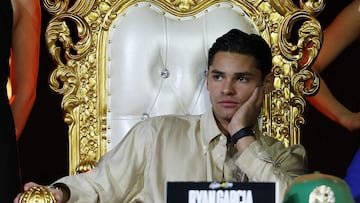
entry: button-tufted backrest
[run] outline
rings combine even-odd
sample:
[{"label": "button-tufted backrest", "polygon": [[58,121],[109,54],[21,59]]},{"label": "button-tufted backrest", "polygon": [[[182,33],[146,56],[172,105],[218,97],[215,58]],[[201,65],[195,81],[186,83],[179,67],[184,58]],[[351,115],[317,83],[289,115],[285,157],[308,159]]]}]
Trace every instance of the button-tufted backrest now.
[{"label": "button-tufted backrest", "polygon": [[249,33],[258,33],[253,23],[240,8],[227,3],[218,4],[210,7],[194,16],[180,18],[163,11],[156,5],[149,3],[143,3],[130,6],[113,22],[109,32],[109,44],[107,53],[108,65],[109,92],[108,101],[110,103],[107,122],[108,149],[112,148],[126,133],[135,123],[150,117],[167,114],[197,114],[202,113],[210,107],[205,80],[205,72],[207,68],[207,53],[214,40],[234,27]]},{"label": "button-tufted backrest", "polygon": [[56,66],[50,77],[50,85],[52,89],[64,95],[62,103],[66,122],[69,126],[69,166],[70,174],[80,173],[91,169],[100,157],[120,141],[134,124],[150,117],[166,114],[201,114],[210,107],[205,78],[208,50],[216,38],[233,28],[237,28],[246,32],[258,34],[270,45],[273,55],[274,90],[265,97],[260,129],[265,136],[272,136],[282,141],[287,146],[300,143],[300,126],[304,124],[306,103],[302,96],[314,93],[318,87],[318,77],[309,69],[320,47],[321,37],[321,29],[314,17],[323,5],[322,1],[302,3],[299,8],[290,0],[107,0],[86,0],[60,1],[44,0],[44,5],[53,16],[49,23],[45,34],[49,51],[55,62]]}]

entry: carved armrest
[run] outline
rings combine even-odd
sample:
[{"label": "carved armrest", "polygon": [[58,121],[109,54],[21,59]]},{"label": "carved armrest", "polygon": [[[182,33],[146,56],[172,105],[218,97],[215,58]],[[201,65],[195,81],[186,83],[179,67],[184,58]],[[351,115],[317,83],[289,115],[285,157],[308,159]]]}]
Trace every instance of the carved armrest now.
[{"label": "carved armrest", "polygon": [[34,186],[29,189],[29,190],[22,193],[19,199],[19,203],[35,203],[33,202],[40,203],[54,203],[56,202],[55,198],[51,192],[49,191],[47,187],[43,186]]}]

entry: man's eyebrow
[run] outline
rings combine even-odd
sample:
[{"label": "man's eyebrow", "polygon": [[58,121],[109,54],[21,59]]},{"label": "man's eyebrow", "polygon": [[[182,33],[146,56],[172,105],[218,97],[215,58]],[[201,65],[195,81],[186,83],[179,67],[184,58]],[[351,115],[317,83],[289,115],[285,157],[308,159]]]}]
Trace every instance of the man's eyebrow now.
[{"label": "man's eyebrow", "polygon": [[251,76],[254,75],[250,72],[237,72],[239,73],[235,73],[233,74],[237,77],[249,76]]},{"label": "man's eyebrow", "polygon": [[212,70],[211,73],[214,74],[224,74],[224,72],[217,70]]},{"label": "man's eyebrow", "polygon": [[[238,72],[233,74],[237,77],[249,76],[254,75],[250,72],[246,72],[248,71],[244,72]],[[212,70],[211,73],[214,74],[223,74],[221,75],[226,74],[222,71],[216,70]]]}]

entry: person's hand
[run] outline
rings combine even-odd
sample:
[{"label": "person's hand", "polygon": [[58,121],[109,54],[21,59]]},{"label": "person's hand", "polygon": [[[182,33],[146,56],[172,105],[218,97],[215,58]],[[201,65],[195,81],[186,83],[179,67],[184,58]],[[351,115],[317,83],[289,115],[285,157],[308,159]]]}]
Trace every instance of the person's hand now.
[{"label": "person's hand", "polygon": [[[57,203],[62,203],[64,200],[63,201],[64,195],[62,191],[63,190],[58,189],[54,187],[50,187],[44,186],[42,187],[47,187],[47,190],[52,193]],[[33,187],[36,186],[43,186],[33,182],[29,182],[24,185],[24,190],[25,192],[29,190]],[[23,193],[19,193],[16,197],[13,202],[16,203],[18,203],[22,194]]]},{"label": "person's hand", "polygon": [[[254,125],[257,121],[258,116],[261,110],[264,95],[263,86],[255,88],[255,89],[252,94],[249,98],[238,110],[233,116],[228,126],[228,132],[229,132],[232,137],[236,132],[245,127],[253,127]],[[255,137],[253,136],[247,136],[240,139],[236,142],[236,147],[239,153],[241,154],[251,143],[255,141]]]},{"label": "person's hand", "polygon": [[261,86],[255,88],[252,94],[249,98],[237,111],[233,116],[227,128],[228,132],[232,135],[241,129],[245,127],[253,127],[256,122],[258,117],[261,110],[264,94],[263,87]]}]

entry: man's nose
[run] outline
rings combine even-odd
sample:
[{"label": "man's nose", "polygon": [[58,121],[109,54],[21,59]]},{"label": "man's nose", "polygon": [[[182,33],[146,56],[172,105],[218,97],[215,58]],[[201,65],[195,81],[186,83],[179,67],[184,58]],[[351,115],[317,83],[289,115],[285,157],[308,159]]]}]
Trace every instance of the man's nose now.
[{"label": "man's nose", "polygon": [[231,95],[235,93],[234,85],[233,81],[224,81],[222,89],[222,93],[226,95]]}]

